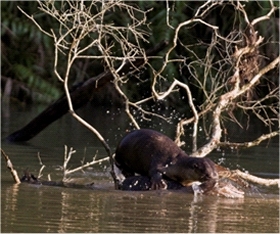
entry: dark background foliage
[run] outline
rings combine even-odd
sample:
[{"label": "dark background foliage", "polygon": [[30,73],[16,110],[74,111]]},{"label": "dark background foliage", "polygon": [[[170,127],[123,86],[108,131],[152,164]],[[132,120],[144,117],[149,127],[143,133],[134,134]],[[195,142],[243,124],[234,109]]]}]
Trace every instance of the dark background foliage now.
[{"label": "dark background foliage", "polygon": [[[34,15],[35,19],[45,28],[58,29],[59,25],[49,17],[38,10],[36,1],[1,1],[1,73],[2,96],[8,80],[13,89],[7,94],[14,100],[27,104],[35,102],[49,104],[63,94],[62,84],[58,80],[53,72],[53,65],[54,55],[53,40],[39,31],[37,27],[18,10],[18,5],[29,14]],[[185,47],[191,48],[200,58],[204,58],[212,37],[212,31],[207,27],[200,24],[193,24],[180,32],[178,45],[173,55],[174,58],[184,58],[186,65],[196,58]],[[143,43],[143,48],[148,49],[163,40],[172,40],[175,31],[166,25],[166,1],[131,1],[130,4],[136,5],[142,9],[154,9],[147,14],[150,30],[148,39],[149,43]],[[262,57],[262,64],[267,63],[279,55],[279,12],[275,13],[271,19],[257,26],[258,33],[266,39],[260,49]],[[226,37],[232,32],[240,30],[244,25],[243,19],[230,4],[215,7],[204,20],[218,26],[221,34]],[[175,28],[179,23],[192,18],[195,11],[203,3],[200,1],[169,1],[170,13],[170,22]],[[76,86],[80,82],[97,75],[104,71],[103,65],[98,61],[84,59],[75,63],[71,73],[71,84]],[[195,98],[197,106],[203,102],[203,93],[191,75],[187,66],[170,63],[164,73],[168,80],[174,77],[188,84],[192,90],[196,94]],[[151,71],[147,69],[138,74],[131,77],[127,87],[128,95],[134,101],[151,95],[149,90],[150,84]],[[246,11],[251,20],[267,13],[271,3],[267,1],[249,1],[246,5]],[[95,104],[106,105],[121,103],[112,86],[108,86],[103,92],[98,94],[94,100]],[[268,92],[272,86],[279,86],[278,75],[275,71],[268,74],[256,88],[256,95],[263,95]],[[173,94],[163,105],[169,105],[176,101],[178,107],[184,107],[185,97],[185,92],[181,90],[180,94]],[[125,25],[130,20],[117,14],[111,14],[107,16],[108,22],[113,22],[118,25]],[[221,51],[215,50],[213,55],[216,61],[223,59]],[[150,62],[156,68],[162,65],[160,61],[156,60]],[[197,75],[203,77],[203,68]],[[226,69],[230,72],[231,63]],[[212,71],[215,72],[215,64]],[[166,51],[161,52],[162,56]]]}]

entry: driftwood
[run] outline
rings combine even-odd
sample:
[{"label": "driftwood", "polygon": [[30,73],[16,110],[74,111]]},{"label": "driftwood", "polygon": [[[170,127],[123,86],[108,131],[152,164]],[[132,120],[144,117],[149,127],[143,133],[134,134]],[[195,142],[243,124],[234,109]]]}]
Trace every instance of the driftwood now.
[{"label": "driftwood", "polygon": [[[25,126],[21,129],[14,132],[5,138],[7,141],[14,142],[27,141],[35,136],[50,124],[58,119],[67,113],[69,109],[66,96],[64,95],[47,108],[40,114],[32,120]],[[104,87],[110,82],[113,81],[114,77],[109,70],[96,77],[91,78],[75,89],[71,91],[70,95],[72,100],[74,109],[78,109],[85,105],[92,97],[94,92],[98,91]],[[146,61],[144,57],[141,59],[136,59],[133,63],[127,62],[119,72],[121,74],[126,74],[137,71],[139,67],[143,65]],[[165,40],[154,47],[146,51],[146,56],[151,56],[155,55],[166,47],[168,43]]]},{"label": "driftwood", "polygon": [[3,156],[5,159],[7,166],[7,167],[10,171],[13,178],[16,184],[17,182],[17,184],[21,183],[21,181],[18,176],[17,172],[14,168],[12,163],[7,154],[1,149],[1,152]]},{"label": "driftwood", "polygon": [[4,157],[7,165],[7,167],[10,171],[13,179],[16,184],[25,183],[40,185],[65,187],[93,189],[92,185],[94,184],[93,182],[85,185],[81,184],[73,183],[71,179],[66,177],[70,174],[77,171],[82,170],[92,165],[100,163],[104,161],[108,161],[109,157],[97,160],[95,159],[96,155],[95,156],[91,162],[88,162],[78,167],[71,170],[67,169],[67,165],[72,156],[75,152],[76,151],[71,148],[70,148],[69,153],[66,145],[65,147],[65,154],[64,163],[62,167],[63,171],[63,177],[61,181],[51,181],[49,175],[48,178],[50,180],[46,180],[40,179],[42,171],[45,167],[43,163],[38,152],[38,157],[41,168],[37,177],[27,170],[25,170],[23,176],[19,177],[17,172],[12,163],[9,157],[4,151],[5,150],[1,149],[2,156]]}]

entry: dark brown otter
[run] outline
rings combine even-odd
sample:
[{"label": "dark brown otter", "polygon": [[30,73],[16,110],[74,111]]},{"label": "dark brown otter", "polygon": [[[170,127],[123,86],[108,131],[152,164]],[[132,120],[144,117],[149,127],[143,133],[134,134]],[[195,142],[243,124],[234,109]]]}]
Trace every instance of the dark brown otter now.
[{"label": "dark brown otter", "polygon": [[143,176],[148,176],[151,182],[150,189],[165,189],[167,186],[163,179],[173,180],[185,186],[189,185],[191,182],[198,181],[202,182],[200,188],[204,192],[211,190],[216,185],[218,178],[218,174],[216,170],[214,162],[207,158],[195,158],[189,156],[181,149],[168,137],[156,131],[148,129],[143,129],[139,130],[135,130],[127,134],[121,141],[116,149],[115,160],[115,164],[126,178],[133,176],[137,173]]}]

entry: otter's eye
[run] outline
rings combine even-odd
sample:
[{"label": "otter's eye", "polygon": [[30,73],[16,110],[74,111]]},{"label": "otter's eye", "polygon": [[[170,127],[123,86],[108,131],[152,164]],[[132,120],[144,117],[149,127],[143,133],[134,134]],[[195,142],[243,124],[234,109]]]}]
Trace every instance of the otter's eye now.
[{"label": "otter's eye", "polygon": [[195,162],[193,165],[193,169],[198,169],[198,166]]}]

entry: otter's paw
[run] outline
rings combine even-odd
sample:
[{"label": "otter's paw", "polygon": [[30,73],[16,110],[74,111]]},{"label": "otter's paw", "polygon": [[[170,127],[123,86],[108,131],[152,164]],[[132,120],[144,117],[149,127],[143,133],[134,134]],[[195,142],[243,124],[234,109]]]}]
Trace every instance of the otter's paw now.
[{"label": "otter's paw", "polygon": [[167,185],[165,181],[162,178],[162,177],[161,173],[158,173],[152,177],[151,180],[151,190],[158,190],[162,189],[163,190],[167,189]]},{"label": "otter's paw", "polygon": [[152,190],[166,190],[167,188],[167,183],[166,185],[165,181],[161,180],[162,181],[155,183],[156,182],[152,182],[151,189]]}]

